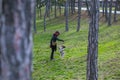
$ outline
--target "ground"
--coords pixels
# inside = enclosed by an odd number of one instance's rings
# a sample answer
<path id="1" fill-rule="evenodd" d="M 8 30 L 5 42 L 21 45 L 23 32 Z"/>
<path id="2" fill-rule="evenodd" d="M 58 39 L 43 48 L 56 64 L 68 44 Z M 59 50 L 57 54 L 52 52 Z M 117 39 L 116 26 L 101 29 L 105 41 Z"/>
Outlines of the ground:
<path id="1" fill-rule="evenodd" d="M 33 68 L 34 70 L 32 76 L 33 76 L 33 80 L 86 80 L 86 65 L 87 67 L 86 59 L 87 53 L 88 37 L 89 21 L 86 11 L 82 12 L 81 27 L 79 32 L 76 32 L 77 20 L 77 13 L 74 14 L 69 16 L 69 31 L 67 32 L 65 32 L 65 23 L 64 16 L 62 15 L 55 18 L 52 17 L 47 19 L 47 30 L 48 31 L 44 32 L 43 27 L 43 19 L 38 19 L 38 16 L 37 19 L 37 33 L 32 35 L 34 36 L 34 38 L 33 61 Z M 120 80 L 120 55 L 120 26 L 120 22 L 113 23 L 112 26 L 107 26 L 107 22 L 106 24 L 104 18 L 100 18 L 99 34 L 98 60 L 98 80 Z M 61 58 L 59 53 L 57 50 L 54 56 L 56 58 L 52 61 L 50 61 L 50 52 L 49 43 L 52 35 L 55 30 L 59 30 L 61 33 L 62 34 L 58 37 L 65 40 L 64 45 L 66 46 L 65 50 L 65 54 L 64 58 Z M 58 42 L 58 45 L 63 44 L 60 42 Z M 120 19 L 118 16 L 118 20 Z"/>

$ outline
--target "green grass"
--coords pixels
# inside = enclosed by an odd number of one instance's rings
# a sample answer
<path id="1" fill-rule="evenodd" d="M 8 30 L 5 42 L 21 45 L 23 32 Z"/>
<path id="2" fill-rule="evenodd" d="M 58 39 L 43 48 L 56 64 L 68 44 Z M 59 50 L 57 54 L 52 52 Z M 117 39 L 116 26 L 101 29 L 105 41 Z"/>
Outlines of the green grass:
<path id="1" fill-rule="evenodd" d="M 65 33 L 64 16 L 60 16 L 56 18 L 47 19 L 47 30 L 48 31 L 44 32 L 43 27 L 43 19 L 41 19 L 39 20 L 37 16 L 37 32 L 38 33 L 34 34 L 34 42 L 33 53 L 34 51 L 33 58 L 33 66 L 34 70 L 32 76 L 33 76 L 33 80 L 86 80 L 86 57 L 87 53 L 88 35 L 88 20 L 83 14 L 85 13 L 81 14 L 83 15 L 81 23 L 81 28 L 80 32 L 76 32 L 77 21 L 76 16 L 77 15 L 69 16 L 70 19 L 69 22 L 69 31 Z M 119 22 L 115 24 L 114 24 L 110 27 L 106 26 L 106 24 L 104 23 L 100 23 L 99 32 L 99 41 L 98 68 L 99 75 L 98 80 L 120 80 L 120 56 L 120 26 Z M 61 58 L 58 51 L 56 51 L 56 53 L 54 55 L 55 60 L 54 61 L 50 61 L 49 56 L 50 58 L 50 52 L 49 43 L 52 35 L 55 30 L 59 30 L 61 33 L 62 34 L 58 37 L 65 40 L 64 45 L 66 46 L 65 50 L 65 54 L 64 58 Z M 58 41 L 58 46 L 63 43 L 59 42 Z"/>

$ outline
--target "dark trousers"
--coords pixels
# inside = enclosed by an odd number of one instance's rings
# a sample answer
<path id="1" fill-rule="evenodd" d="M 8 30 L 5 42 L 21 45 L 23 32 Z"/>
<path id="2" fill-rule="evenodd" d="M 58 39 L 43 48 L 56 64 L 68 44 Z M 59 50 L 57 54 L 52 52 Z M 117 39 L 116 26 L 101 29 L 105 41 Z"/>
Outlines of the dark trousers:
<path id="1" fill-rule="evenodd" d="M 50 60 L 53 60 L 54 58 L 54 53 L 57 49 L 57 48 L 56 44 L 55 46 L 51 46 L 51 53 Z"/>

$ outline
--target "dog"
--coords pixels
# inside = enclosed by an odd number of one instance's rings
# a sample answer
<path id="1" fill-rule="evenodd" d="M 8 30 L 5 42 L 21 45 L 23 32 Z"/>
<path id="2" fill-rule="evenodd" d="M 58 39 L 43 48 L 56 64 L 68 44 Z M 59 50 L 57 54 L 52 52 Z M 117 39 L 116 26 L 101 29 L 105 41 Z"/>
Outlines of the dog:
<path id="1" fill-rule="evenodd" d="M 61 45 L 59 47 L 60 56 L 63 57 L 64 57 L 64 50 L 65 46 Z"/>

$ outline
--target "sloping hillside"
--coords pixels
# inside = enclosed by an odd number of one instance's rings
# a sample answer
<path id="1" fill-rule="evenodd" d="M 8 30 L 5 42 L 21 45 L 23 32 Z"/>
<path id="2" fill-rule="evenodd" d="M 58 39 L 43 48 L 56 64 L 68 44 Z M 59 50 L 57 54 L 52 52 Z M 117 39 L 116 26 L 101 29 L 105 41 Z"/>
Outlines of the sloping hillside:
<path id="1" fill-rule="evenodd" d="M 33 80 L 86 80 L 86 57 L 87 53 L 88 33 L 88 25 L 89 23 L 87 17 L 87 15 L 84 11 L 82 14 L 81 28 L 80 32 L 76 32 L 77 20 L 77 15 L 75 14 L 71 16 L 69 16 L 69 32 L 65 32 L 65 23 L 64 16 L 60 16 L 56 18 L 48 18 L 47 21 L 47 30 L 48 31 L 44 32 L 43 27 L 43 19 L 40 19 L 40 21 L 37 17 L 37 32 L 38 33 L 34 34 L 34 45 L 33 64 L 33 70 L 34 68 L 33 75 Z M 102 18 L 99 29 L 99 52 L 98 57 L 99 79 L 97 80 L 120 80 L 120 36 L 120 22 L 114 23 L 113 24 L 113 25 L 109 27 L 106 23 L 105 24 Z M 65 40 L 65 42 L 64 43 L 58 42 L 58 46 L 62 44 L 66 46 L 65 50 L 65 54 L 64 58 L 61 58 L 59 52 L 57 51 L 54 56 L 55 58 L 55 60 L 54 61 L 50 61 L 50 51 L 49 44 L 52 34 L 57 30 L 61 32 L 61 35 L 58 37 Z"/>

